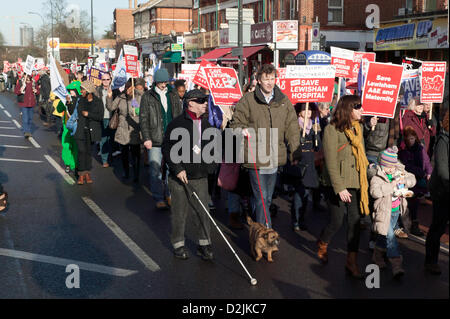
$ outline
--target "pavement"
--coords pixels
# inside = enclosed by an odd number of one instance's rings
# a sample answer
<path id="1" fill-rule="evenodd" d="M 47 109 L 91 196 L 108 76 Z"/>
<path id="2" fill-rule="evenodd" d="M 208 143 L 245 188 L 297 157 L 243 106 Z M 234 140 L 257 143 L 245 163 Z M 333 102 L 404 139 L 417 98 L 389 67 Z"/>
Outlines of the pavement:
<path id="1" fill-rule="evenodd" d="M 274 264 L 263 260 L 256 262 L 251 257 L 247 228 L 240 230 L 229 230 L 224 198 L 215 201 L 217 209 L 212 215 L 249 272 L 259 283 L 251 286 L 247 274 L 217 231 L 212 229 L 214 261 L 206 262 L 196 256 L 192 225 L 188 221 L 186 245 L 190 253 L 188 261 L 174 258 L 169 240 L 170 224 L 170 211 L 157 211 L 150 195 L 147 168 L 141 167 L 141 184 L 123 181 L 120 157 L 114 159 L 110 168 L 103 168 L 96 155 L 92 172 L 93 185 L 76 186 L 73 174 L 65 174 L 61 158 L 61 146 L 53 128 L 45 128 L 39 116 L 35 111 L 33 140 L 25 140 L 20 129 L 20 109 L 15 102 L 15 96 L 9 93 L 0 93 L 0 181 L 9 194 L 10 208 L 0 218 L 0 298 L 37 298 L 150 299 L 263 299 L 402 298 L 449 299 L 449 280 L 448 233 L 438 261 L 443 271 L 442 276 L 433 276 L 425 272 L 423 267 L 425 248 L 421 240 L 400 240 L 406 274 L 401 281 L 393 280 L 390 269 L 380 272 L 380 288 L 369 289 L 363 281 L 357 281 L 345 275 L 345 228 L 341 229 L 330 244 L 328 265 L 322 266 L 316 257 L 316 238 L 328 220 L 328 211 L 308 211 L 309 231 L 295 232 L 291 230 L 288 199 L 279 197 L 274 201 L 280 208 L 272 223 L 281 236 L 280 251 L 274 254 Z M 371 252 L 368 248 L 369 231 L 362 231 L 359 258 L 361 270 L 371 263 Z M 430 205 L 424 200 L 420 215 L 424 230 L 429 225 Z"/>

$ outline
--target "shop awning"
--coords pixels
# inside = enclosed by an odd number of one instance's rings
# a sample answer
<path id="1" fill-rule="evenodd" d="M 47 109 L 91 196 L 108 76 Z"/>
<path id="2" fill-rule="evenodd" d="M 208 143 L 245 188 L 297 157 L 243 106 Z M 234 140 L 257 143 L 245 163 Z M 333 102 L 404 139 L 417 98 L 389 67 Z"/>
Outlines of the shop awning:
<path id="1" fill-rule="evenodd" d="M 231 52 L 231 48 L 217 48 L 207 53 L 202 56 L 197 58 L 196 60 L 199 62 L 203 59 L 207 60 L 208 61 L 216 61 L 220 58 L 226 55 Z"/>
<path id="2" fill-rule="evenodd" d="M 256 46 L 244 47 L 243 50 L 243 58 L 246 59 L 260 51 L 267 47 L 266 45 L 261 45 L 263 46 Z M 227 61 L 234 61 L 238 62 L 239 61 L 239 57 L 235 57 L 230 54 L 232 53 L 229 53 L 220 60 L 224 62 Z"/>
<path id="3" fill-rule="evenodd" d="M 181 52 L 174 52 L 168 51 L 163 55 L 162 60 L 162 62 L 165 63 L 181 63 Z"/>
<path id="4" fill-rule="evenodd" d="M 355 50 L 359 50 L 360 46 L 360 44 L 359 42 L 347 41 L 327 41 L 326 43 L 326 47 L 331 47 L 331 46 L 348 49 Z"/>

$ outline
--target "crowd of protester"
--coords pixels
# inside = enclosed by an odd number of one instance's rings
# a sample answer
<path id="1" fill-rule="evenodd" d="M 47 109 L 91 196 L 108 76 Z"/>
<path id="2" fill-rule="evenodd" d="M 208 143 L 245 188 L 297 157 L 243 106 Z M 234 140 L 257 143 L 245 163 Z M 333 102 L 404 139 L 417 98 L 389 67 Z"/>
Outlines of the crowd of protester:
<path id="1" fill-rule="evenodd" d="M 44 126 L 55 125 L 62 144 L 62 158 L 67 172 L 73 171 L 79 185 L 93 183 L 92 160 L 97 151 L 104 169 L 110 167 L 114 151 L 121 154 L 124 179 L 130 179 L 130 162 L 134 182 L 139 183 L 141 156 L 148 169 L 150 190 L 157 210 L 171 209 L 171 240 L 176 258 L 185 259 L 190 257 L 183 241 L 188 214 L 195 211 L 185 185 L 191 185 L 198 193 L 202 202 L 210 204 L 206 209 L 215 209 L 211 198 L 216 195 L 218 175 L 230 166 L 207 163 L 202 158 L 199 163 L 174 162 L 170 153 L 177 140 L 171 140 L 171 132 L 177 128 L 186 128 L 192 137 L 197 129 L 201 133 L 210 127 L 240 129 L 245 138 L 244 153 L 250 154 L 250 130 L 278 128 L 278 141 L 273 142 L 267 137 L 265 145 L 255 144 L 256 154 L 261 146 L 278 156 L 267 165 L 247 156 L 237 170 L 238 186 L 226 192 L 230 228 L 243 229 L 244 214 L 251 214 L 253 219 L 269 228 L 275 227 L 270 209 L 276 188 L 290 189 L 292 229 L 296 231 L 308 230 L 308 205 L 313 204 L 313 210 L 320 206 L 321 197 L 325 199 L 330 218 L 317 239 L 317 257 L 324 264 L 328 263 L 328 250 L 339 230 L 346 220 L 347 254 L 345 269 L 353 278 L 364 278 L 357 263 L 363 219 L 367 216 L 372 220 L 370 247 L 373 251 L 373 261 L 382 268 L 387 267 L 385 256 L 391 264 L 394 278 L 404 275 L 402 255 L 396 238 L 407 238 L 409 234 L 424 236 L 419 221 L 420 202 L 425 197 L 433 199 L 433 219 L 426 238 L 426 269 L 434 274 L 440 274 L 438 259 L 440 239 L 448 223 L 449 174 L 448 169 L 448 135 L 449 129 L 448 100 L 430 116 L 430 106 L 412 98 L 405 112 L 398 106 L 394 119 L 364 117 L 361 99 L 356 95 L 345 95 L 331 103 L 299 103 L 294 106 L 276 85 L 276 69 L 271 65 L 263 65 L 244 89 L 244 95 L 220 124 L 211 119 L 208 91 L 199 87 L 187 92 L 184 81 L 170 79 L 167 70 L 162 68 L 144 78 L 129 80 L 122 90 L 111 90 L 112 75 L 106 72 L 99 87 L 83 78 L 83 74 L 71 75 L 66 105 L 51 93 L 48 71 L 16 79 L 14 70 L 8 76 L 8 89 L 15 92 L 21 107 L 24 136 L 30 138 L 33 108 L 39 104 L 41 112 L 45 117 Z M 203 211 L 197 211 L 196 225 L 199 255 L 206 260 L 214 259 L 210 236 L 210 223 Z M 209 140 L 201 140 L 188 150 L 190 160 Z M 0 211 L 6 207 L 7 195 L 1 188 Z M 77 129 L 73 129 L 75 113 Z M 99 147 L 92 153 L 93 143 Z"/>

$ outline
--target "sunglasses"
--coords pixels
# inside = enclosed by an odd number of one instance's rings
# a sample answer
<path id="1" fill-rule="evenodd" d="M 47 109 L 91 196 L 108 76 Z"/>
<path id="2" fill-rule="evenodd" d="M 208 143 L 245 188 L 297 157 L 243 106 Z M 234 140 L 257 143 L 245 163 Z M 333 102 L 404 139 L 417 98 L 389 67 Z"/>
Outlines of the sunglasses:
<path id="1" fill-rule="evenodd" d="M 198 99 L 194 99 L 190 101 L 194 101 L 194 102 L 199 104 L 203 104 L 208 102 L 208 99 L 206 98 L 196 98 Z"/>
<path id="2" fill-rule="evenodd" d="M 111 79 L 102 79 L 102 81 L 111 81 Z"/>
<path id="3" fill-rule="evenodd" d="M 362 108 L 362 104 L 357 104 L 352 107 L 356 110 L 358 110 Z"/>

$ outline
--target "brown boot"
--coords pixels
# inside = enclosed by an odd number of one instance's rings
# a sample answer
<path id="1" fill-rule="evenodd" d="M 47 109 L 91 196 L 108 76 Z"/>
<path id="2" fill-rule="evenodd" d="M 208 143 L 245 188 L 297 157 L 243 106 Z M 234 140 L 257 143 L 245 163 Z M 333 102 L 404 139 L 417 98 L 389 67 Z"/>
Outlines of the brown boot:
<path id="1" fill-rule="evenodd" d="M 92 184 L 93 182 L 93 180 L 91 178 L 89 173 L 88 172 L 85 176 L 87 185 L 88 184 Z"/>
<path id="2" fill-rule="evenodd" d="M 328 256 L 327 251 L 328 243 L 326 243 L 320 240 L 320 239 L 317 241 L 318 249 L 317 256 L 323 264 L 327 264 L 328 262 Z"/>
<path id="3" fill-rule="evenodd" d="M 229 218 L 229 225 L 231 228 L 240 230 L 244 228 L 244 227 L 240 219 L 240 213 L 230 213 Z"/>
<path id="4" fill-rule="evenodd" d="M 363 279 L 364 277 L 360 272 L 358 268 L 357 261 L 356 263 L 357 257 L 357 252 L 348 252 L 347 255 L 347 259 L 345 267 L 346 272 L 354 278 L 359 279 Z"/>
<path id="5" fill-rule="evenodd" d="M 77 182 L 78 185 L 84 185 L 85 181 L 85 177 L 84 175 L 80 175 Z"/>
<path id="6" fill-rule="evenodd" d="M 402 256 L 398 256 L 400 257 L 390 258 L 389 259 L 390 263 L 391 263 L 393 275 L 395 279 L 399 279 L 401 277 L 405 274 L 405 272 L 402 266 L 402 262 L 403 260 Z"/>

